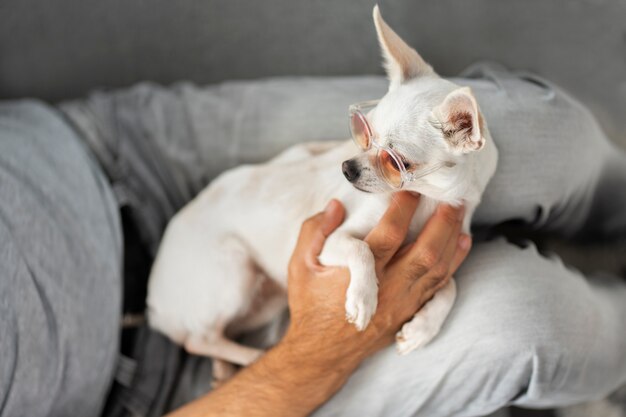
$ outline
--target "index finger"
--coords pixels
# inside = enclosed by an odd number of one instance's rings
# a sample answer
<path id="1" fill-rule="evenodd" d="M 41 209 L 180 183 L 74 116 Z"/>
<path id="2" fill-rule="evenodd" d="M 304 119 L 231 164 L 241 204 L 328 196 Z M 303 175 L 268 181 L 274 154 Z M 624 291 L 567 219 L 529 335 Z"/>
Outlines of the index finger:
<path id="1" fill-rule="evenodd" d="M 345 210 L 342 204 L 337 200 L 334 199 L 329 202 L 324 211 L 313 216 L 305 221 L 302 225 L 294 253 L 294 256 L 302 256 L 308 266 L 319 265 L 317 258 L 321 252 L 327 237 L 342 223 L 345 215 Z"/>
<path id="2" fill-rule="evenodd" d="M 437 265 L 450 239 L 458 239 L 465 211 L 463 206 L 456 207 L 445 204 L 440 204 L 437 208 L 435 212 L 427 222 L 417 239 L 408 252 L 403 256 L 412 266 L 420 268 L 420 271 L 413 271 L 424 273 Z"/>
<path id="3" fill-rule="evenodd" d="M 419 202 L 419 195 L 404 191 L 395 194 L 392 199 L 391 204 L 377 225 L 369 233 L 364 240 L 369 246 L 377 262 L 386 265 L 395 254 L 404 241 L 414 214 Z"/>

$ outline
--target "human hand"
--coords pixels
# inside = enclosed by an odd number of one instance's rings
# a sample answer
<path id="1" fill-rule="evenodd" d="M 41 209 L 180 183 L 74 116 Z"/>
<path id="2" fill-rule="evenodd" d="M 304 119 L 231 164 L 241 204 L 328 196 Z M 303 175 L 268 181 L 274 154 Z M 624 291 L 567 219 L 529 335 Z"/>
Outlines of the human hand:
<path id="1" fill-rule="evenodd" d="M 446 284 L 468 254 L 472 238 L 460 232 L 464 210 L 441 204 L 415 241 L 402 248 L 410 222 L 420 198 L 405 191 L 394 195 L 394 201 L 378 224 L 365 238 L 376 259 L 376 270 L 379 281 L 379 298 L 377 310 L 367 328 L 360 333 L 345 320 L 345 296 L 350 277 L 348 268 L 322 266 L 317 259 L 327 238 L 343 221 L 344 209 L 338 201 L 332 200 L 324 211 L 305 221 L 289 265 L 288 293 L 291 323 L 282 343 L 305 361 L 312 361 L 336 371 L 354 369 L 363 359 L 393 342 L 398 331 L 436 292 Z"/>

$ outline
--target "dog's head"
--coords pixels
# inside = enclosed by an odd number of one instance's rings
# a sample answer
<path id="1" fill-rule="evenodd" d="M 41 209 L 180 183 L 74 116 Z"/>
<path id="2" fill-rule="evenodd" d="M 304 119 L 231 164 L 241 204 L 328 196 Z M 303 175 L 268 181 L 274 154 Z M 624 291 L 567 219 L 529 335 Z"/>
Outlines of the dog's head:
<path id="1" fill-rule="evenodd" d="M 409 174 L 413 173 L 417 180 L 405 182 L 403 188 L 419 192 L 428 189 L 442 188 L 450 182 L 445 179 L 462 168 L 464 161 L 470 153 L 480 150 L 485 144 L 484 123 L 476 101 L 469 87 L 461 87 L 439 77 L 417 52 L 405 43 L 385 22 L 376 6 L 373 13 L 375 25 L 385 61 L 385 66 L 390 83 L 389 90 L 376 107 L 366 115 L 374 134 L 374 139 L 378 144 L 391 149 L 400 157 Z M 382 177 L 377 160 L 378 148 L 373 146 L 369 151 L 361 153 L 343 164 L 344 175 L 358 189 L 369 192 L 388 192 L 393 190 Z M 433 166 L 442 167 L 431 174 L 420 176 L 420 172 L 426 172 Z"/>

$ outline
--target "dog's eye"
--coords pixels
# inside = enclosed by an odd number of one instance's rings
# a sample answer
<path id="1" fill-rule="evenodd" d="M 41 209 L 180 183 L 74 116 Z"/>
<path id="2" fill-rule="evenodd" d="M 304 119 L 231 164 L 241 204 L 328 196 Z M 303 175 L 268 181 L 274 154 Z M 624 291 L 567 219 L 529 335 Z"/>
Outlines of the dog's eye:
<path id="1" fill-rule="evenodd" d="M 403 157 L 403 156 L 399 155 L 400 161 L 403 166 L 405 170 L 409 170 L 414 166 L 409 162 Z"/>

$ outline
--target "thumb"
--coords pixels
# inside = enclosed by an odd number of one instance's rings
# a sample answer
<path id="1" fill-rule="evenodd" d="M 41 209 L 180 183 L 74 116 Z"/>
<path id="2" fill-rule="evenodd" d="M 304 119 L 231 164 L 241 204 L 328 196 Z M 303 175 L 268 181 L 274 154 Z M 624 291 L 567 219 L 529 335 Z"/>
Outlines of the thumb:
<path id="1" fill-rule="evenodd" d="M 323 212 L 319 213 L 308 219 L 303 223 L 296 248 L 296 254 L 303 255 L 308 266 L 319 265 L 317 259 L 323 248 L 326 239 L 343 221 L 345 214 L 345 210 L 342 204 L 337 200 L 333 199 L 328 204 Z"/>
<path id="2" fill-rule="evenodd" d="M 323 213 L 323 218 L 320 227 L 320 229 L 325 239 L 342 223 L 345 216 L 345 210 L 342 204 L 337 199 L 332 199 L 327 205 Z"/>

